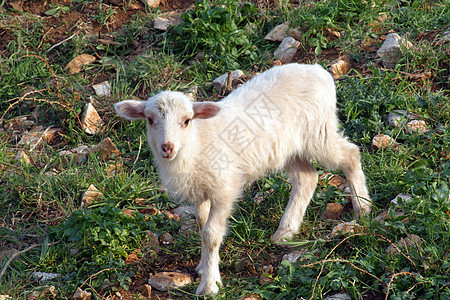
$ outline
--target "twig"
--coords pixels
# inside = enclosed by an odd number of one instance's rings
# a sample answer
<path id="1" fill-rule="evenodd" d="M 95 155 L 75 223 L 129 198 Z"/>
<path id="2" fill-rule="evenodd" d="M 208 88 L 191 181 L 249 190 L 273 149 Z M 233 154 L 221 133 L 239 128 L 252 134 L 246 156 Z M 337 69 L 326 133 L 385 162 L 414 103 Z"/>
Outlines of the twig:
<path id="1" fill-rule="evenodd" d="M 0 274 L 0 279 L 2 278 L 11 262 L 15 259 L 22 254 L 31 250 L 42 245 L 43 244 L 35 244 L 23 250 L 17 252 L 11 255 L 11 256 L 6 263 L 3 268 Z M 52 245 L 59 243 L 60 242 L 54 242 L 56 243 L 52 243 L 48 244 L 49 246 Z"/>
<path id="2" fill-rule="evenodd" d="M 78 31 L 76 32 L 67 38 L 60 42 L 56 44 L 49 48 L 46 52 L 48 52 L 55 48 L 56 47 L 68 41 L 78 34 Z"/>
<path id="3" fill-rule="evenodd" d="M 139 137 L 139 146 L 138 153 L 135 160 L 133 164 L 134 165 L 136 164 L 139 158 L 141 150 L 142 143 L 142 139 L 143 138 Z"/>
<path id="4" fill-rule="evenodd" d="M 387 288 L 386 297 L 385 295 L 385 300 L 389 299 L 388 298 L 391 284 L 396 276 L 403 275 L 412 275 L 410 276 L 414 277 L 414 274 L 411 272 L 401 272 L 393 274 L 388 284 Z"/>

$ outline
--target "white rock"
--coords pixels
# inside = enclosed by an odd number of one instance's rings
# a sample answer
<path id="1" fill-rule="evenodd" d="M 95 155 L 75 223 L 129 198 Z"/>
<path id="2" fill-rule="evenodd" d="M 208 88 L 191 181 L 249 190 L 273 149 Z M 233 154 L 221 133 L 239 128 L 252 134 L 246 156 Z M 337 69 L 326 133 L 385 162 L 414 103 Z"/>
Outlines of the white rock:
<path id="1" fill-rule="evenodd" d="M 351 296 L 349 294 L 345 293 L 338 293 L 336 294 L 330 295 L 325 298 L 324 300 L 352 300 Z"/>
<path id="2" fill-rule="evenodd" d="M 412 195 L 406 194 L 407 195 L 403 194 L 398 194 L 395 198 L 390 201 L 391 203 L 398 204 L 398 199 L 403 199 L 403 200 L 405 203 L 409 201 L 412 197 Z"/>
<path id="3" fill-rule="evenodd" d="M 148 5 L 148 6 L 152 8 L 156 8 L 160 6 L 160 2 L 162 1 L 158 0 L 142 0 L 143 3 Z"/>
<path id="4" fill-rule="evenodd" d="M 412 120 L 406 124 L 406 128 L 409 133 L 423 133 L 429 130 L 426 125 L 425 121 L 421 120 Z"/>
<path id="5" fill-rule="evenodd" d="M 81 117 L 81 126 L 82 128 L 86 133 L 94 135 L 101 132 L 103 124 L 103 121 L 94 107 L 91 103 L 87 103 L 84 108 L 84 111 Z"/>
<path id="6" fill-rule="evenodd" d="M 385 40 L 382 46 L 377 52 L 378 56 L 382 58 L 383 63 L 385 67 L 390 68 L 394 68 L 398 60 L 400 59 L 403 49 L 406 48 L 408 49 L 412 47 L 412 44 L 408 41 L 399 36 L 397 33 L 392 33 L 387 35 Z"/>
<path id="7" fill-rule="evenodd" d="M 42 145 L 43 139 L 43 132 L 39 131 L 40 132 L 25 132 L 22 136 L 21 140 L 16 144 L 20 147 L 24 147 L 28 149 L 33 149 L 38 148 Z"/>
<path id="8" fill-rule="evenodd" d="M 0 295 L 0 300 L 12 300 L 12 298 L 8 295 Z"/>
<path id="9" fill-rule="evenodd" d="M 172 26 L 176 26 L 181 23 L 181 20 L 179 16 L 175 16 L 167 18 L 163 17 L 157 17 L 154 22 L 154 28 L 159 30 L 166 31 L 167 31 L 169 26 L 174 25 Z"/>
<path id="10" fill-rule="evenodd" d="M 81 54 L 73 59 L 66 65 L 65 69 L 68 70 L 69 74 L 73 74 L 81 72 L 83 66 L 93 63 L 96 59 L 96 57 L 88 54 Z"/>
<path id="11" fill-rule="evenodd" d="M 192 283 L 192 279 L 189 275 L 181 273 L 175 272 L 162 272 L 156 274 L 150 278 L 149 277 L 148 283 L 154 288 L 161 291 L 166 291 L 173 287 L 181 287 Z"/>
<path id="12" fill-rule="evenodd" d="M 193 206 L 185 205 L 181 205 L 174 209 L 174 213 L 180 216 L 181 217 L 186 217 L 188 218 L 195 215 L 195 209 Z"/>
<path id="13" fill-rule="evenodd" d="M 82 163 L 86 161 L 91 150 L 89 146 L 81 145 L 77 147 L 70 150 L 64 150 L 59 152 L 58 154 L 62 157 L 66 158 L 68 161 L 72 157 L 76 159 L 77 163 Z"/>
<path id="14" fill-rule="evenodd" d="M 407 111 L 403 110 L 394 110 L 388 114 L 387 120 L 388 124 L 395 127 L 400 126 L 410 117 L 410 115 Z"/>
<path id="15" fill-rule="evenodd" d="M 339 61 L 331 65 L 330 70 L 334 78 L 337 79 L 347 74 L 350 70 L 351 66 L 349 62 L 345 60 L 339 60 Z"/>
<path id="16" fill-rule="evenodd" d="M 356 220 L 354 220 L 352 221 L 339 224 L 333 228 L 331 232 L 328 236 L 330 238 L 332 238 L 341 235 L 345 235 L 353 233 L 355 233 L 355 230 L 359 228 L 359 226 L 356 222 Z"/>
<path id="17" fill-rule="evenodd" d="M 72 297 L 73 300 L 90 300 L 92 297 L 92 293 L 82 290 L 79 286 Z"/>
<path id="18" fill-rule="evenodd" d="M 292 264 L 296 262 L 300 257 L 305 255 L 312 254 L 309 250 L 305 249 L 301 249 L 299 250 L 293 251 L 287 254 L 283 255 L 282 260 L 286 260 L 290 262 Z"/>
<path id="19" fill-rule="evenodd" d="M 82 201 L 81 206 L 85 208 L 90 206 L 95 200 L 103 195 L 93 184 L 90 184 L 90 185 L 87 191 L 84 192 L 82 196 Z"/>
<path id="20" fill-rule="evenodd" d="M 280 42 L 285 38 L 288 36 L 289 24 L 290 23 L 286 22 L 284 23 L 279 25 L 272 29 L 264 38 L 266 40 L 273 41 L 275 42 L 276 41 Z"/>
<path id="21" fill-rule="evenodd" d="M 387 135 L 381 134 L 377 135 L 372 139 L 372 146 L 374 149 L 375 150 L 384 149 L 388 147 L 394 147 L 398 146 L 397 142 L 394 139 Z"/>
<path id="22" fill-rule="evenodd" d="M 290 36 L 299 41 L 301 41 L 302 37 L 300 30 L 296 29 L 289 29 L 289 36 Z"/>
<path id="23" fill-rule="evenodd" d="M 98 144 L 92 147 L 92 151 L 96 154 L 99 159 L 100 160 L 104 161 L 109 159 L 113 159 L 117 157 L 121 154 L 120 152 L 112 141 L 109 137 L 107 137 Z"/>
<path id="24" fill-rule="evenodd" d="M 109 82 L 108 81 L 104 81 L 104 82 L 99 83 L 92 86 L 97 96 L 102 97 L 111 95 L 111 87 Z"/>
<path id="25" fill-rule="evenodd" d="M 277 50 L 275 50 L 274 54 L 274 58 L 279 60 L 283 63 L 290 63 L 292 60 L 300 44 L 300 42 L 299 42 L 292 37 L 287 37 L 282 40 L 282 41 L 280 45 Z"/>
<path id="26" fill-rule="evenodd" d="M 228 75 L 228 73 L 226 73 L 222 75 L 214 80 L 212 84 L 215 89 L 220 92 L 227 83 Z M 244 72 L 240 70 L 234 70 L 236 71 L 232 71 L 232 80 L 236 80 L 241 78 L 244 74 Z"/>
<path id="27" fill-rule="evenodd" d="M 422 241 L 420 237 L 414 234 L 409 234 L 407 238 L 402 238 L 396 243 L 397 247 L 398 248 L 395 247 L 391 244 L 386 250 L 387 254 L 394 255 L 399 253 L 398 249 L 396 248 L 403 249 L 407 249 L 411 247 L 416 247 L 422 244 Z"/>
<path id="28" fill-rule="evenodd" d="M 184 93 L 193 101 L 195 101 L 198 93 L 199 87 L 200 86 L 194 86 L 190 88 Z"/>
<path id="29" fill-rule="evenodd" d="M 44 281 L 53 279 L 61 276 L 61 274 L 55 273 L 37 272 L 33 272 L 32 275 L 32 277 L 40 281 Z"/>

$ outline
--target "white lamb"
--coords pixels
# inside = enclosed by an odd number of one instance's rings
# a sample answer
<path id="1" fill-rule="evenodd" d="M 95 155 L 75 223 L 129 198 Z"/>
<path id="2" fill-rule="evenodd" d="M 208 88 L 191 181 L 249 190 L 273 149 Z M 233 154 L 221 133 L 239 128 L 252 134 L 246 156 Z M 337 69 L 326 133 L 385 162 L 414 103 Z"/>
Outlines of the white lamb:
<path id="1" fill-rule="evenodd" d="M 339 132 L 336 114 L 336 92 L 332 76 L 319 65 L 290 64 L 273 68 L 255 77 L 234 91 L 220 102 L 193 102 L 182 93 L 168 91 L 162 92 L 145 101 L 125 101 L 115 104 L 115 110 L 121 116 L 130 120 L 147 120 L 147 137 L 157 165 L 161 181 L 175 199 L 192 203 L 196 208 L 196 217 L 200 230 L 202 242 L 201 260 L 196 270 L 202 277 L 196 294 L 218 294 L 221 279 L 219 269 L 219 248 L 226 231 L 228 218 L 232 212 L 234 204 L 248 184 L 269 173 L 285 169 L 292 184 L 292 190 L 288 204 L 278 229 L 272 237 L 273 242 L 278 243 L 292 238 L 298 231 L 308 204 L 317 185 L 318 175 L 310 161 L 314 160 L 329 169 L 339 168 L 343 171 L 353 194 L 352 201 L 355 217 L 370 211 L 371 203 L 361 165 L 358 147 L 350 142 Z"/>

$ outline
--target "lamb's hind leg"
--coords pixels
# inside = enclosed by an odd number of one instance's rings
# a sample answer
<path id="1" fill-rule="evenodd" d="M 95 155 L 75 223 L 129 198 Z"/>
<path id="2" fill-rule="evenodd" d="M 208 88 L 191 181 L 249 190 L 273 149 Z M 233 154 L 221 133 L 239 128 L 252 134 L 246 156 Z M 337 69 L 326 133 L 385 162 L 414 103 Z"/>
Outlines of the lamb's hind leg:
<path id="1" fill-rule="evenodd" d="M 316 187 L 318 179 L 318 174 L 310 162 L 297 157 L 296 157 L 285 166 L 285 169 L 289 174 L 292 185 L 292 189 L 289 201 L 280 223 L 279 227 L 275 234 L 272 237 L 272 242 L 279 243 L 291 238 L 298 232 L 306 209 L 311 199 Z"/>
<path id="2" fill-rule="evenodd" d="M 330 140 L 329 145 L 327 148 L 327 157 L 323 157 L 318 161 L 325 166 L 331 168 L 337 168 L 343 171 L 350 189 L 355 219 L 362 215 L 370 212 L 372 203 L 368 191 L 366 184 L 365 176 L 362 170 L 360 159 L 360 155 L 358 147 L 354 144 L 348 142 L 345 138 L 337 137 L 336 139 Z"/>

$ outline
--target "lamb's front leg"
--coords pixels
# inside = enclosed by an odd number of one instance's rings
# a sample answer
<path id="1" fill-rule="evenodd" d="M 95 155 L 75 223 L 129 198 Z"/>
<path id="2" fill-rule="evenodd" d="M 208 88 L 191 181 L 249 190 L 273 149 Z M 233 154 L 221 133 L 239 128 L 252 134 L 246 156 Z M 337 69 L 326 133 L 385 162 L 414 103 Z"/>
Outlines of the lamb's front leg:
<path id="1" fill-rule="evenodd" d="M 200 235 L 202 240 L 201 251 L 201 259 L 199 264 L 196 268 L 196 272 L 201 275 L 203 273 L 204 265 L 204 259 L 206 255 L 204 250 L 207 248 L 204 245 L 204 240 L 202 234 L 202 232 L 208 219 L 208 218 L 210 211 L 211 203 L 209 199 L 201 201 L 200 201 L 196 203 L 195 207 L 196 211 L 196 217 L 197 223 L 199 227 Z"/>
<path id="2" fill-rule="evenodd" d="M 210 294 L 214 295 L 218 293 L 220 285 L 222 285 L 219 267 L 220 258 L 219 255 L 219 249 L 227 228 L 227 219 L 231 213 L 233 199 L 221 199 L 220 202 L 212 200 L 211 203 L 211 207 L 207 222 L 201 232 L 202 242 L 202 256 L 200 266 L 202 266 L 202 276 L 200 284 L 196 291 L 196 295 L 206 294 Z"/>

